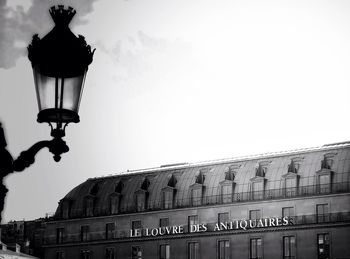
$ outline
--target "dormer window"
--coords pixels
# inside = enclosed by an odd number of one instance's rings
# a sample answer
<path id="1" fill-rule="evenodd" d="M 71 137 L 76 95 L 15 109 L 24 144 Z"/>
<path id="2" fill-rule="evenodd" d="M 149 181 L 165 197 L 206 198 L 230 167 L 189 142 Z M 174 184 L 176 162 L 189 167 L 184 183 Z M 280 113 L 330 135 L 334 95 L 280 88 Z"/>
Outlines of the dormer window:
<path id="1" fill-rule="evenodd" d="M 196 187 L 198 188 L 194 188 L 191 190 L 191 194 L 192 206 L 198 206 L 202 205 L 202 197 L 203 187 L 201 186 Z"/>
<path id="2" fill-rule="evenodd" d="M 265 185 L 266 181 L 265 176 L 267 172 L 267 166 L 272 162 L 268 161 L 261 161 L 263 162 L 259 162 L 255 168 L 255 177 L 254 177 L 250 179 L 251 183 L 251 198 L 254 200 L 259 200 L 264 198 Z"/>
<path id="3" fill-rule="evenodd" d="M 176 191 L 175 186 L 177 182 L 177 180 L 175 176 L 173 175 L 171 175 L 168 181 L 167 186 L 162 189 L 162 208 L 165 209 L 169 209 L 173 208 L 174 202 L 174 196 Z"/>
<path id="4" fill-rule="evenodd" d="M 321 168 L 320 170 L 316 172 L 317 178 L 317 191 L 322 194 L 329 193 L 331 192 L 332 182 L 332 177 L 333 171 L 331 170 L 333 165 L 333 157 L 337 154 L 335 153 L 329 153 L 324 155 L 323 160 L 321 160 Z"/>
<path id="5" fill-rule="evenodd" d="M 224 203 L 228 203 L 232 202 L 233 194 L 235 185 L 234 181 L 235 177 L 235 173 L 236 174 L 232 168 L 233 167 L 228 167 L 226 171 L 224 173 L 224 180 L 219 183 L 220 187 L 221 202 Z"/>
<path id="6" fill-rule="evenodd" d="M 301 161 L 304 158 L 292 158 L 289 165 L 288 166 L 287 173 L 282 176 L 284 180 L 284 195 L 287 197 L 295 196 L 298 192 L 299 175 L 298 174 L 299 169 Z"/>
<path id="7" fill-rule="evenodd" d="M 85 213 L 84 213 L 86 217 L 89 217 L 93 216 L 94 201 L 94 197 L 90 195 L 85 197 L 85 205 L 84 207 Z"/>
<path id="8" fill-rule="evenodd" d="M 122 197 L 121 193 L 124 186 L 125 185 L 121 182 L 123 181 L 119 181 L 115 188 L 114 192 L 110 195 L 110 213 L 113 214 L 118 214 L 119 212 L 121 197 Z"/>
<path id="9" fill-rule="evenodd" d="M 60 217 L 63 219 L 67 219 L 69 218 L 70 208 L 70 203 L 71 203 L 69 199 L 68 199 L 65 198 L 60 201 Z"/>
<path id="10" fill-rule="evenodd" d="M 205 180 L 204 169 L 203 169 L 199 171 L 195 177 L 195 183 L 190 186 L 191 204 L 193 206 L 198 206 L 202 205 L 203 193 L 204 189 L 204 185 L 203 185 Z"/>
<path id="11" fill-rule="evenodd" d="M 136 207 L 138 208 L 136 208 L 138 212 L 143 211 L 145 210 L 146 206 L 146 193 L 144 192 L 140 192 L 142 193 L 137 193 L 136 196 Z"/>
<path id="12" fill-rule="evenodd" d="M 145 177 L 138 191 L 135 192 L 135 199 L 136 207 L 136 211 L 139 212 L 146 210 L 147 206 L 148 190 L 148 189 L 150 185 L 150 181 L 146 178 Z"/>
<path id="13" fill-rule="evenodd" d="M 97 193 L 98 193 L 99 189 L 99 184 L 98 182 L 94 184 L 90 190 L 88 195 L 85 197 L 84 206 L 84 213 L 86 217 L 88 217 L 93 216 L 94 206 L 95 201 Z"/>

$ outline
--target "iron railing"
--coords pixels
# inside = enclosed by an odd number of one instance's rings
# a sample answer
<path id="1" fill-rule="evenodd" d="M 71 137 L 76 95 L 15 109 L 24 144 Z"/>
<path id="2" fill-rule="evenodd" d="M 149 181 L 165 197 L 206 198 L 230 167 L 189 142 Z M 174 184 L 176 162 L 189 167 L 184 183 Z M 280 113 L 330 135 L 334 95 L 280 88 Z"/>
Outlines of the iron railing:
<path id="1" fill-rule="evenodd" d="M 161 194 L 158 199 L 153 197 L 149 200 L 145 194 L 145 202 L 142 204 L 137 206 L 136 201 L 128 203 L 124 202 L 122 194 L 119 202 L 119 208 L 112 213 L 111 212 L 111 207 L 107 207 L 110 201 L 106 199 L 106 202 L 94 202 L 94 207 L 89 210 L 91 213 L 84 215 L 84 208 L 80 207 L 75 209 L 71 208 L 69 210 L 69 219 L 76 218 L 106 216 L 116 214 L 123 214 L 136 213 L 148 211 L 154 211 L 203 206 L 208 206 L 224 204 L 225 205 L 243 202 L 259 201 L 266 200 L 285 199 L 318 195 L 322 195 L 346 193 L 350 192 L 350 181 L 343 181 L 330 184 L 317 184 L 300 186 L 293 188 L 285 188 L 267 189 L 260 191 L 236 192 L 239 186 L 236 186 L 232 191 L 235 193 L 216 195 L 204 195 L 201 197 L 192 198 L 190 193 L 188 194 L 181 194 L 188 198 L 178 198 L 179 193 L 173 193 L 173 200 L 167 201 L 162 200 Z M 201 193 L 221 193 L 219 187 L 207 189 Z M 56 214 L 55 216 L 48 220 L 65 220 L 61 216 Z M 97 205 L 102 205 L 105 207 L 95 206 Z"/>
<path id="2" fill-rule="evenodd" d="M 140 210 L 135 204 L 130 204 L 119 209 L 118 214 L 135 213 L 142 211 L 148 211 L 172 209 L 180 208 L 204 206 L 226 204 L 243 202 L 267 200 L 282 199 L 286 199 L 296 197 L 301 197 L 317 195 L 336 194 L 350 192 L 350 182 L 339 182 L 341 183 L 336 183 L 320 185 L 315 185 L 301 186 L 294 188 L 284 188 L 272 189 L 261 191 L 256 191 L 236 193 L 225 195 L 211 195 L 201 197 L 200 199 L 196 198 L 192 199 L 193 198 L 174 199 L 174 201 L 169 202 L 166 204 L 164 200 L 156 199 L 146 205 L 144 210 Z M 98 207 L 95 211 L 99 211 Z"/>

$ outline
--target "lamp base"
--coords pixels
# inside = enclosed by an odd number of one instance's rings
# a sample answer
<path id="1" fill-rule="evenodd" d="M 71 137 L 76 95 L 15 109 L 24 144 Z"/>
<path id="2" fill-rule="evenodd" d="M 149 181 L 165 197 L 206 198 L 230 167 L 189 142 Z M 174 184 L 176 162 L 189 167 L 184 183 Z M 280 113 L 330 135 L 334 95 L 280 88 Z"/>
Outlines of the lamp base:
<path id="1" fill-rule="evenodd" d="M 38 113 L 37 120 L 40 123 L 46 122 L 47 123 L 72 123 L 70 122 L 78 123 L 80 120 L 79 115 L 75 112 L 71 110 L 63 109 L 49 108 L 51 109 L 46 109 L 42 110 Z"/>

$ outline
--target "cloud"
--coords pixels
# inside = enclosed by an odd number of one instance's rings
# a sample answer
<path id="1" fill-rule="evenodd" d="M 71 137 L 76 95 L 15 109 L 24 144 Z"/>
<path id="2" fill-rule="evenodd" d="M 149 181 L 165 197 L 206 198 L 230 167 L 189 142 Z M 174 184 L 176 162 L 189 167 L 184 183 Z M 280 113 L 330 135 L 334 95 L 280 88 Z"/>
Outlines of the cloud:
<path id="1" fill-rule="evenodd" d="M 48 11 L 51 6 L 58 4 L 70 5 L 77 10 L 77 14 L 73 21 L 72 26 L 87 23 L 85 16 L 93 11 L 93 3 L 98 0 L 62 1 L 32 0 L 32 5 L 26 10 L 22 5 L 10 6 L 7 0 L 0 0 L 0 68 L 4 68 L 7 69 L 15 66 L 17 59 L 27 54 L 26 46 L 30 43 L 32 36 L 37 33 L 42 36 L 43 36 L 50 31 L 53 25 Z"/>
<path id="2" fill-rule="evenodd" d="M 103 52 L 112 63 L 114 68 L 112 71 L 112 78 L 119 83 L 142 78 L 143 80 L 146 77 L 157 78 L 165 76 L 173 71 L 186 66 L 184 63 L 187 63 L 191 55 L 191 46 L 190 44 L 177 39 L 174 40 L 151 36 L 142 31 L 138 31 L 135 36 L 130 36 L 117 42 L 110 46 L 106 46 L 106 43 L 100 41 L 94 44 L 98 49 L 99 51 Z"/>

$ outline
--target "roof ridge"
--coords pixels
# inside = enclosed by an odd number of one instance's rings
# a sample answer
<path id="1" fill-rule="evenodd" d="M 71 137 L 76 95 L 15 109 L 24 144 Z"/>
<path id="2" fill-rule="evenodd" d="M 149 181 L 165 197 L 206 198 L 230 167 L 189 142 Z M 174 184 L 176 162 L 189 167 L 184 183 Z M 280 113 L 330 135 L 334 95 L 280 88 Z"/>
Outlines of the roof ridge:
<path id="1" fill-rule="evenodd" d="M 343 147 L 350 146 L 350 141 L 341 142 L 326 144 L 320 146 L 308 148 L 301 148 L 282 151 L 277 151 L 261 153 L 260 154 L 248 155 L 220 159 L 206 160 L 198 162 L 188 163 L 181 163 L 169 164 L 165 166 L 153 167 L 137 169 L 128 170 L 123 172 L 118 173 L 114 173 L 106 175 L 102 175 L 97 177 L 90 178 L 87 180 L 95 180 L 103 178 L 107 178 L 120 176 L 124 176 L 152 172 L 167 171 L 179 169 L 183 169 L 191 167 L 202 166 L 207 166 L 217 164 L 223 164 L 227 163 L 251 160 L 268 158 L 272 157 L 285 156 L 300 153 L 307 153 L 315 151 L 330 150 L 337 148 Z"/>

